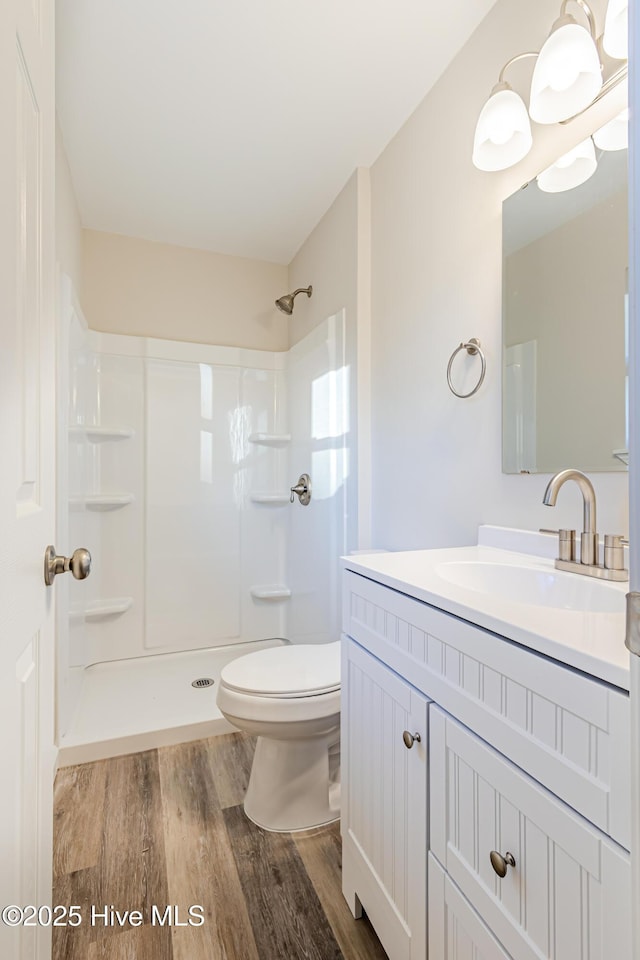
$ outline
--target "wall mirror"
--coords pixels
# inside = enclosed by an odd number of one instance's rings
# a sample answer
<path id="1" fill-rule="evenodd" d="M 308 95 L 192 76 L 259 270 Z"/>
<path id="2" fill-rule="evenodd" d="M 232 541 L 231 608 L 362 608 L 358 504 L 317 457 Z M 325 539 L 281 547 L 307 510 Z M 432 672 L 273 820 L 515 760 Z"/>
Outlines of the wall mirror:
<path id="1" fill-rule="evenodd" d="M 535 179 L 503 203 L 503 472 L 508 473 L 552 473 L 569 466 L 589 472 L 627 470 L 627 299 L 627 149 L 601 151 L 595 146 L 596 170 L 582 185 L 559 192 L 544 192 Z"/>

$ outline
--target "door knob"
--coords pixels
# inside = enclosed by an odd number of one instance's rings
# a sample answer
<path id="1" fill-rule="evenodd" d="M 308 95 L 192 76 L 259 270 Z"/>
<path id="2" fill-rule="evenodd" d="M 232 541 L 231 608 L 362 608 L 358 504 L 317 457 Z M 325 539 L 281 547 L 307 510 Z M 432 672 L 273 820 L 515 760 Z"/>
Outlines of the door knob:
<path id="1" fill-rule="evenodd" d="M 71 557 L 57 556 L 55 546 L 49 545 L 45 551 L 44 562 L 44 579 L 47 586 L 52 586 L 56 575 L 70 571 L 75 579 L 82 580 L 89 576 L 91 569 L 91 553 L 85 548 L 79 548 L 74 551 Z"/>
<path id="2" fill-rule="evenodd" d="M 419 733 L 411 734 L 409 731 L 405 730 L 402 735 L 404 744 L 407 749 L 411 749 L 415 741 L 421 742 L 421 737 Z"/>
<path id="3" fill-rule="evenodd" d="M 509 866 L 513 867 L 517 866 L 515 860 L 512 854 L 508 852 L 503 856 L 495 850 L 490 852 L 490 858 L 491 864 L 496 874 L 501 878 L 505 877 Z"/>

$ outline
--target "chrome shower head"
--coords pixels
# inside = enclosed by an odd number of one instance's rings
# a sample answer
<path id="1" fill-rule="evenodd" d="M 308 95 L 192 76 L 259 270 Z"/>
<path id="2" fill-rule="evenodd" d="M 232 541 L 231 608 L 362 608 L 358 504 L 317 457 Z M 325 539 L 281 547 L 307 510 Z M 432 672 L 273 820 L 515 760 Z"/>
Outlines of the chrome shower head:
<path id="1" fill-rule="evenodd" d="M 290 315 L 293 313 L 295 297 L 300 293 L 306 293 L 309 298 L 312 296 L 312 287 L 311 285 L 307 288 L 298 288 L 292 293 L 283 296 L 275 301 L 275 304 L 281 312 Z"/>

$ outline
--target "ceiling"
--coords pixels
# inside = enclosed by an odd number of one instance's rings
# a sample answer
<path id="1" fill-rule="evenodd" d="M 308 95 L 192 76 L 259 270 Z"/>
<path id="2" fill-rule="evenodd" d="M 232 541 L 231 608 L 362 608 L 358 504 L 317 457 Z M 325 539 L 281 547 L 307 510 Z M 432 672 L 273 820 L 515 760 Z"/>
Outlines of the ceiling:
<path id="1" fill-rule="evenodd" d="M 287 264 L 358 165 L 371 166 L 496 0 L 207 0 L 57 0 L 57 110 L 84 227 Z"/>

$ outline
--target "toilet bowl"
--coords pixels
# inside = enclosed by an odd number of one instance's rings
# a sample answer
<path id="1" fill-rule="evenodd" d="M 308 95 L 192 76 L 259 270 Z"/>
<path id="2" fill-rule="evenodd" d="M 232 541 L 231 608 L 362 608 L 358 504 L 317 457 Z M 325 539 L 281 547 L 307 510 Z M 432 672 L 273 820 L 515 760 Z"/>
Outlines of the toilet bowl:
<path id="1" fill-rule="evenodd" d="M 236 727 L 258 737 L 249 783 L 244 802 L 245 813 L 258 826 L 271 831 L 292 831 L 308 829 L 339 820 L 340 642 L 310 645 L 290 645 L 258 651 L 238 658 L 223 667 L 216 702 L 224 717 Z"/>

